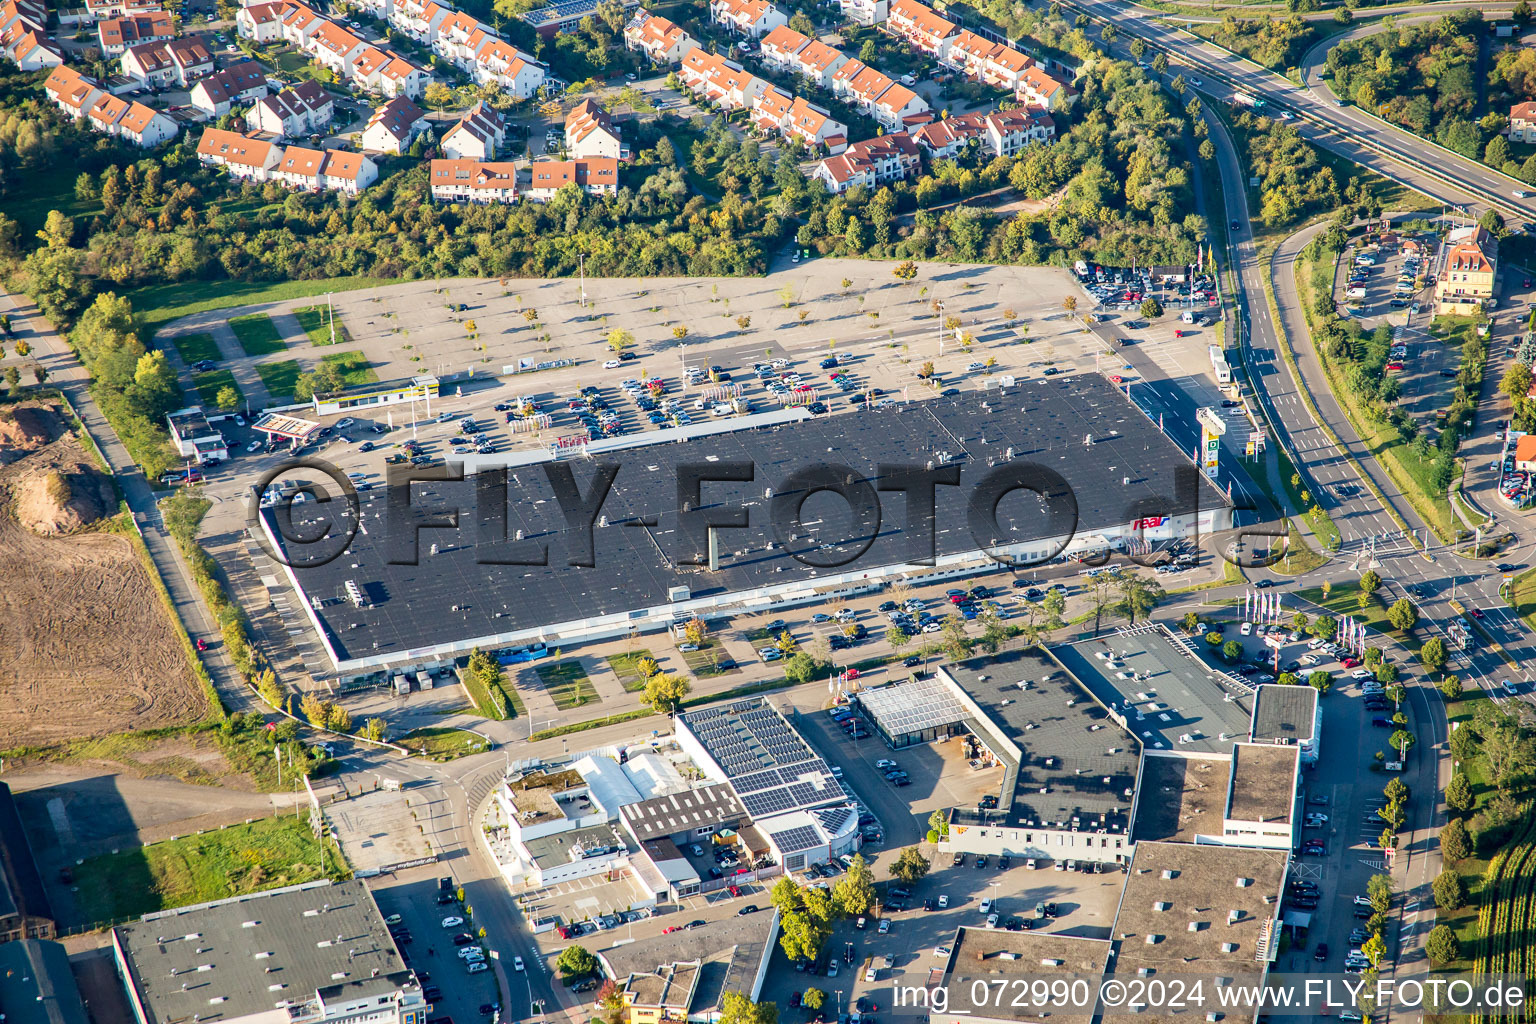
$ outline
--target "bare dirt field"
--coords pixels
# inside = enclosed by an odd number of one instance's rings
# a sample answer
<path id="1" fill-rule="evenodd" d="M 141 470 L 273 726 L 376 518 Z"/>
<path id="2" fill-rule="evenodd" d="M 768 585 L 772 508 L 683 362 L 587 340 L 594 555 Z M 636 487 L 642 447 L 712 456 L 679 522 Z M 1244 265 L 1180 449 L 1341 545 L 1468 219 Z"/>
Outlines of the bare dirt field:
<path id="1" fill-rule="evenodd" d="M 17 507 L 24 507 L 30 524 L 53 532 L 88 528 L 92 512 L 100 513 L 100 481 L 93 479 L 85 452 L 55 411 L 25 407 L 4 418 L 14 425 L 18 412 L 27 429 L 0 432 L 0 498 L 6 507 L 0 521 L 0 673 L 0 749 L 47 745 L 115 732 L 187 724 L 203 718 L 207 703 L 149 576 L 126 538 L 99 530 L 64 536 L 39 536 L 16 520 Z M 38 487 L 51 476 L 63 476 L 71 492 L 59 508 L 49 509 Z"/>

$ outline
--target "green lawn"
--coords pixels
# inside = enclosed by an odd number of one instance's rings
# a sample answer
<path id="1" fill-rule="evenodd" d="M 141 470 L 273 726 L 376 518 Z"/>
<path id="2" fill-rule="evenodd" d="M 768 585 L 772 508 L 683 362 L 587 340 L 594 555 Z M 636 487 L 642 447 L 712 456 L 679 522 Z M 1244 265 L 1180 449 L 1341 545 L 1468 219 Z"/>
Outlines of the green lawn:
<path id="1" fill-rule="evenodd" d="M 220 390 L 227 386 L 233 388 L 243 404 L 244 398 L 243 393 L 236 383 L 230 370 L 224 369 L 194 374 L 193 381 L 202 404 L 209 409 L 217 408 L 216 399 Z"/>
<path id="2" fill-rule="evenodd" d="M 125 293 L 134 308 L 136 322 L 145 329 L 144 337 L 152 338 L 157 330 L 170 322 L 195 313 L 250 304 L 265 303 L 310 297 L 318 294 L 378 287 L 396 282 L 388 280 L 363 277 L 289 281 L 276 283 L 229 280 L 201 281 L 183 281 L 134 289 Z M 226 212 L 237 210 L 240 204 L 228 204 Z"/>
<path id="3" fill-rule="evenodd" d="M 445 727 L 428 727 L 415 730 L 400 737 L 395 742 L 408 749 L 422 753 L 436 761 L 445 761 L 491 749 L 488 742 L 476 733 L 461 729 Z"/>
<path id="4" fill-rule="evenodd" d="M 335 366 L 348 386 L 353 386 L 377 382 L 380 379 L 361 352 L 355 351 L 328 354 L 322 357 L 322 361 Z"/>
<path id="5" fill-rule="evenodd" d="M 332 316 L 328 314 L 326 306 L 317 304 L 292 310 L 293 314 L 313 343 L 318 346 L 327 346 L 338 343 L 347 344 L 352 340 L 340 316 L 334 316 L 335 340 L 331 337 Z"/>
<path id="6" fill-rule="evenodd" d="M 116 921 L 152 912 L 319 879 L 320 851 L 305 817 L 288 816 L 266 819 L 92 858 L 75 868 L 76 904 L 85 923 Z M 327 845 L 326 864 L 330 877 L 343 878 L 350 874 L 333 843 Z"/>
<path id="7" fill-rule="evenodd" d="M 654 657 L 648 648 L 607 657 L 608 664 L 620 681 L 626 692 L 637 692 L 644 689 L 645 680 L 636 666 L 642 659 Z"/>
<path id="8" fill-rule="evenodd" d="M 213 337 L 205 333 L 174 336 L 171 340 L 185 364 L 190 365 L 201 360 L 222 361 L 222 356 Z"/>
<path id="9" fill-rule="evenodd" d="M 600 699 L 579 661 L 571 660 L 553 664 L 539 665 L 536 671 L 550 697 L 561 710 L 568 710 L 591 703 L 597 703 Z"/>
<path id="10" fill-rule="evenodd" d="M 274 399 L 283 400 L 291 399 L 301 370 L 300 365 L 296 359 L 269 363 L 256 364 L 255 368 L 268 392 Z"/>
<path id="11" fill-rule="evenodd" d="M 247 356 L 258 356 L 284 351 L 286 346 L 267 314 L 250 314 L 228 320 L 228 324 L 238 338 L 242 348 Z"/>

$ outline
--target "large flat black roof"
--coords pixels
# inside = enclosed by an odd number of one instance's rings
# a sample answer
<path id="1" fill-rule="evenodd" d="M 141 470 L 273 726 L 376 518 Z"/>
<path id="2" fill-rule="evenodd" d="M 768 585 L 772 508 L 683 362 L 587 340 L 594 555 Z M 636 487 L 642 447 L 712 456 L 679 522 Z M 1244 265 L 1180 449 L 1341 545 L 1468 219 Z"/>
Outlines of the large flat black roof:
<path id="1" fill-rule="evenodd" d="M 310 549 L 289 550 L 298 584 L 322 605 L 316 613 L 340 661 L 382 658 L 571 621 L 665 607 L 681 585 L 694 600 L 912 563 L 918 532 L 909 530 L 903 494 L 883 493 L 878 531 L 866 550 L 859 553 L 870 533 L 835 494 L 814 494 L 803 505 L 800 531 L 780 543 L 770 522 L 771 497 L 804 492 L 784 485 L 790 474 L 820 465 L 845 466 L 854 481 L 891 482 L 881 464 L 959 466 L 960 485 L 937 487 L 935 545 L 938 557 L 963 555 L 985 544 L 1040 542 L 1042 551 L 1065 532 L 1064 520 L 1024 491 L 1014 491 L 997 505 L 1001 535 L 973 539 L 967 506 L 979 481 L 1004 464 L 1033 464 L 1061 475 L 1076 502 L 1076 536 L 1127 527 L 1133 518 L 1223 508 L 1229 503 L 1205 478 L 1180 501 L 1174 473 L 1191 461 L 1105 378 L 1094 374 L 1033 381 L 1010 387 L 768 427 L 748 428 L 604 455 L 620 467 L 601 511 L 609 525 L 593 529 L 595 567 L 570 566 L 568 540 L 581 535 L 568 527 L 543 467 L 525 464 L 509 469 L 504 544 L 481 541 L 475 480 L 414 485 L 413 503 L 426 514 L 435 506 L 462 509 L 458 530 L 421 530 L 417 565 L 389 564 L 413 531 L 386 521 L 386 489 L 361 493 L 363 529 L 342 555 L 322 565 L 303 565 Z M 719 570 L 674 563 L 706 555 L 704 541 L 679 532 L 678 465 L 750 462 L 753 481 L 704 484 L 701 508 L 723 514 L 739 504 L 750 513 L 748 528 L 720 530 Z M 525 542 L 548 546 L 548 565 L 487 564 L 511 556 L 519 530 Z M 596 466 L 580 458 L 566 461 L 584 494 L 596 475 Z M 319 505 L 294 505 L 295 530 L 319 524 Z M 857 558 L 840 568 L 812 568 L 791 557 L 793 551 L 828 563 L 836 556 Z M 349 581 L 363 601 L 348 600 Z M 268 509 L 270 522 L 286 513 Z"/>

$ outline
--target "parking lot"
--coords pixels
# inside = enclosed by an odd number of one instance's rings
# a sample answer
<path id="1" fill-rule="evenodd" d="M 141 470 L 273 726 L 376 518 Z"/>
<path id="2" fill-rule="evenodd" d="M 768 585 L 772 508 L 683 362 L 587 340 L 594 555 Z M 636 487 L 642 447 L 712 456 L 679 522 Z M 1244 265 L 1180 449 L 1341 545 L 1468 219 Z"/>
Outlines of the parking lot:
<path id="1" fill-rule="evenodd" d="M 969 856 L 962 867 L 941 851 L 930 874 L 912 889 L 902 910 L 890 910 L 886 902 L 858 929 L 856 921 L 839 921 L 817 964 L 794 964 L 776 947 L 761 998 L 778 1003 L 782 1020 L 812 1020 L 818 1013 L 797 1008 L 796 994 L 815 987 L 828 996 L 820 1014 L 828 1020 L 859 1007 L 876 1015 L 887 1012 L 891 984 L 922 985 L 933 967 L 941 967 L 947 954 L 935 954 L 941 948 L 947 951 L 959 926 L 983 927 L 988 917 L 981 912 L 982 901 L 990 899 L 1002 922 L 1078 937 L 1109 938 L 1124 876 L 1117 871 L 1100 875 L 1042 869 L 1030 871 L 1018 860 L 1002 871 L 994 858 L 981 870 Z M 1039 903 L 1054 904 L 1055 917 L 1036 918 Z M 874 980 L 865 980 L 869 967 L 875 968 Z M 881 922 L 889 920 L 888 931 L 881 933 Z"/>
<path id="2" fill-rule="evenodd" d="M 409 966 L 415 970 L 433 1006 L 434 1019 L 449 1017 L 458 1022 L 482 1020 L 480 1008 L 498 1002 L 496 976 L 489 968 L 472 972 L 458 953 L 467 948 L 481 949 L 478 940 L 455 945 L 455 936 L 469 935 L 474 929 L 453 891 L 442 890 L 432 867 L 402 872 L 398 877 L 382 876 L 373 883 L 374 896 Z M 444 928 L 444 919 L 460 918 L 462 923 Z"/>

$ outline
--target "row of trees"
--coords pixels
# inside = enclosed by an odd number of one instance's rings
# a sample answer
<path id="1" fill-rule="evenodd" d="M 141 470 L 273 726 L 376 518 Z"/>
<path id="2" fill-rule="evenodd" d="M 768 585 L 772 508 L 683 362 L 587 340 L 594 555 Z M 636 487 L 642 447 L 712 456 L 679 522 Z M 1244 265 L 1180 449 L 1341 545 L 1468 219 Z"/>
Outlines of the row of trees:
<path id="1" fill-rule="evenodd" d="M 873 873 L 861 855 L 855 854 L 845 874 L 830 888 L 803 885 L 790 875 L 784 875 L 772 888 L 769 898 L 780 914 L 780 947 L 792 961 L 810 961 L 818 958 L 838 918 L 866 915 L 874 906 L 877 900 Z M 892 876 L 913 884 L 926 875 L 931 865 L 916 848 L 905 848 L 892 866 Z"/>

